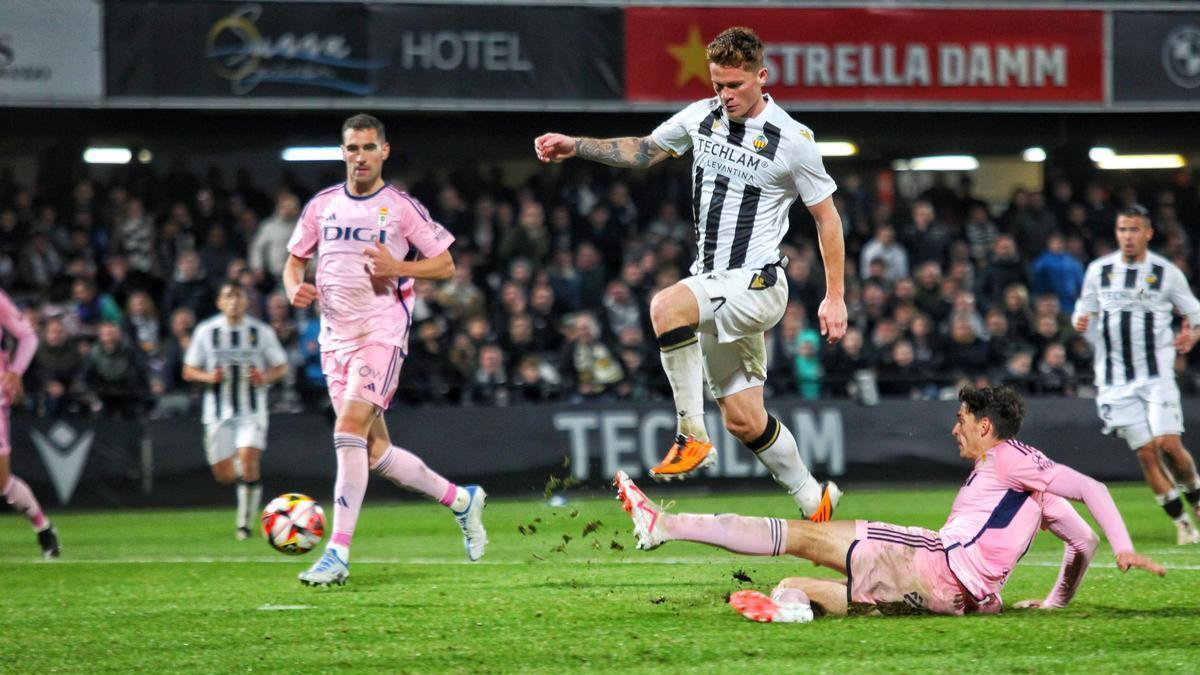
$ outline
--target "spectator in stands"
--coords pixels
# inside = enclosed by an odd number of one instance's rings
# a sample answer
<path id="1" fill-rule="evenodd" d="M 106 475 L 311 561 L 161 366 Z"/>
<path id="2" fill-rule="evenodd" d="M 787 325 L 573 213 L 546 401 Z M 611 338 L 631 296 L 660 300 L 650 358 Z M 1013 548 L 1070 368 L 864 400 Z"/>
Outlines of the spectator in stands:
<path id="1" fill-rule="evenodd" d="M 230 245 L 228 232 L 223 225 L 214 225 L 207 230 L 204 244 L 197 252 L 206 276 L 210 279 L 222 279 L 229 269 L 232 262 L 239 257 L 237 253 Z"/>
<path id="2" fill-rule="evenodd" d="M 908 276 L 909 272 L 908 254 L 904 247 L 896 241 L 894 226 L 885 223 L 878 226 L 875 230 L 873 238 L 863 246 L 860 256 L 860 275 L 865 279 L 871 262 L 878 259 L 883 261 L 884 269 L 883 274 L 889 286 L 898 280 Z"/>
<path id="3" fill-rule="evenodd" d="M 897 340 L 892 346 L 890 357 L 880 369 L 878 380 L 879 392 L 881 396 L 911 399 L 931 398 L 936 387 L 931 386 L 931 374 L 916 362 L 912 344 L 908 340 Z"/>
<path id="4" fill-rule="evenodd" d="M 471 278 L 472 271 L 469 265 L 465 264 L 456 265 L 454 274 L 452 278 L 442 283 L 434 294 L 433 299 L 445 313 L 447 318 L 452 321 L 462 321 L 475 316 L 485 315 L 485 299 L 483 293 L 473 282 Z"/>
<path id="5" fill-rule="evenodd" d="M 928 261 L 932 261 L 942 265 L 948 261 L 948 255 L 951 238 L 945 227 L 935 219 L 934 205 L 924 199 L 914 202 L 911 211 L 911 223 L 903 229 L 901 241 L 908 251 L 909 264 L 918 266 Z"/>
<path id="6" fill-rule="evenodd" d="M 95 337 L 99 324 L 104 321 L 113 322 L 120 322 L 122 318 L 120 308 L 108 293 L 101 293 L 93 281 L 85 279 L 78 279 L 72 283 L 72 312 L 74 316 L 77 333 L 89 337 Z"/>
<path id="7" fill-rule="evenodd" d="M 997 384 L 1009 386 L 1023 394 L 1034 394 L 1038 375 L 1033 371 L 1034 357 L 1033 352 L 1025 351 L 1017 351 L 1011 355 L 1001 371 L 992 374 L 991 381 Z"/>
<path id="8" fill-rule="evenodd" d="M 589 401 L 609 401 L 615 398 L 616 385 L 624 379 L 624 372 L 616 352 L 602 338 L 595 319 L 590 313 L 582 312 L 576 314 L 569 323 L 569 335 L 559 360 L 559 367 L 568 400 L 575 403 Z"/>
<path id="9" fill-rule="evenodd" d="M 1045 251 L 1034 260 L 1032 268 L 1032 282 L 1031 291 L 1035 296 L 1045 293 L 1051 293 L 1057 296 L 1062 310 L 1069 316 L 1073 311 L 1075 300 L 1079 296 L 1082 286 L 1084 271 L 1083 264 L 1066 252 L 1065 240 L 1062 235 L 1056 232 L 1047 237 Z"/>
<path id="10" fill-rule="evenodd" d="M 509 405 L 512 394 L 504 364 L 504 356 L 499 346 L 494 344 L 484 344 L 479 348 L 477 366 L 463 393 L 461 403 L 468 405 L 482 405 L 496 407 L 503 407 Z"/>
<path id="11" fill-rule="evenodd" d="M 864 340 L 862 330 L 851 325 L 841 341 L 822 350 L 824 378 L 824 382 L 830 395 L 836 397 L 849 397 L 856 372 L 870 370 L 870 363 L 864 349 Z"/>
<path id="12" fill-rule="evenodd" d="M 147 369 L 142 353 L 125 340 L 117 323 L 105 320 L 99 326 L 97 339 L 85 361 L 81 378 L 89 393 L 93 395 L 92 409 L 105 415 L 135 418 L 143 411 L 148 392 Z"/>
<path id="13" fill-rule="evenodd" d="M 547 259 L 550 249 L 550 239 L 545 223 L 545 211 L 541 204 L 533 201 L 521 206 L 517 226 L 503 235 L 497 252 L 498 260 L 502 265 L 506 265 L 518 257 L 532 260 L 540 264 Z"/>
<path id="14" fill-rule="evenodd" d="M 1031 341 L 1034 332 L 1033 319 L 1027 288 L 1021 284 L 1012 284 L 1004 289 L 1003 300 L 1003 307 L 1008 323 L 1011 336 L 1024 341 Z"/>
<path id="15" fill-rule="evenodd" d="M 523 357 L 518 363 L 513 380 L 513 394 L 512 399 L 514 404 L 534 404 L 550 402 L 558 398 L 556 383 L 549 380 L 546 376 L 547 371 L 554 372 L 540 357 L 531 354 Z"/>
<path id="16" fill-rule="evenodd" d="M 985 374 L 988 369 L 988 345 L 976 332 L 971 315 L 958 313 L 951 316 L 949 336 L 944 344 L 945 368 L 952 373 L 973 377 Z"/>
<path id="17" fill-rule="evenodd" d="M 32 375 L 32 383 L 27 389 L 34 405 L 39 414 L 55 417 L 72 412 L 78 412 L 76 397 L 78 385 L 77 378 L 84 360 L 78 346 L 68 333 L 61 319 L 51 318 L 45 322 L 41 339 L 34 357 L 33 366 L 27 376 Z"/>
<path id="18" fill-rule="evenodd" d="M 277 283 L 288 257 L 287 243 L 294 229 L 300 213 L 300 202 L 296 195 L 282 190 L 277 196 L 273 214 L 259 224 L 249 248 L 248 264 L 260 285 L 272 287 Z"/>
<path id="19" fill-rule="evenodd" d="M 135 291 L 129 298 L 125 307 L 125 319 L 123 331 L 142 351 L 147 356 L 159 354 L 160 349 L 160 331 L 161 325 L 159 315 L 152 298 L 145 291 Z"/>
<path id="20" fill-rule="evenodd" d="M 991 258 L 981 271 L 977 286 L 978 298 L 985 309 L 1001 302 L 1006 288 L 1014 284 L 1020 284 L 1028 288 L 1028 277 L 1025 266 L 1020 257 L 1018 249 L 1012 236 L 1005 234 L 998 236 L 993 247 Z"/>
<path id="21" fill-rule="evenodd" d="M 181 307 L 170 314 L 169 335 L 163 342 L 161 352 L 162 365 L 157 377 L 162 391 L 168 394 L 174 393 L 180 390 L 184 355 L 190 345 L 192 332 L 197 322 L 194 312 L 189 308 Z"/>
<path id="22" fill-rule="evenodd" d="M 17 274 L 19 286 L 26 289 L 44 289 L 49 287 L 64 269 L 64 263 L 58 251 L 52 243 L 50 230 L 45 228 L 36 228 L 31 233 L 29 242 L 22 251 L 17 264 Z"/>
<path id="23" fill-rule="evenodd" d="M 1053 396 L 1075 396 L 1075 374 L 1072 366 L 1066 357 L 1066 347 L 1061 343 L 1055 342 L 1047 345 L 1044 349 L 1037 368 L 1035 388 L 1038 394 Z"/>
<path id="24" fill-rule="evenodd" d="M 988 261 L 995 242 L 999 234 L 996 224 L 992 221 L 985 204 L 981 203 L 975 203 L 967 210 L 967 218 L 964 224 L 964 233 L 968 245 L 971 259 L 976 268 L 983 268 Z"/>
<path id="25" fill-rule="evenodd" d="M 185 250 L 178 256 L 173 277 L 167 288 L 164 300 L 164 311 L 171 313 L 182 307 L 189 308 L 198 319 L 204 319 L 214 313 L 215 301 L 214 291 L 195 251 Z"/>
<path id="26" fill-rule="evenodd" d="M 628 287 L 619 280 L 614 280 L 608 284 L 603 298 L 604 322 L 608 329 L 610 335 L 619 335 L 626 327 L 635 327 L 640 329 L 644 323 L 642 315 L 641 304 L 633 295 Z"/>

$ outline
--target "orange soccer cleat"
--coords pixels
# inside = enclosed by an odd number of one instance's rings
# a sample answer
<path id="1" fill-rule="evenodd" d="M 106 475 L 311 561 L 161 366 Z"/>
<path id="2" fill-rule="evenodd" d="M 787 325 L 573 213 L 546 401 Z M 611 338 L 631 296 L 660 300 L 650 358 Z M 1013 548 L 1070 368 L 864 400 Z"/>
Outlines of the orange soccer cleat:
<path id="1" fill-rule="evenodd" d="M 842 492 L 836 484 L 831 481 L 825 481 L 821 483 L 822 491 L 822 496 L 818 507 L 813 513 L 808 515 L 808 520 L 819 523 L 832 521 L 833 513 L 839 502 Z"/>
<path id="2" fill-rule="evenodd" d="M 792 622 L 801 623 L 813 621 L 814 616 L 810 604 L 800 603 L 778 603 L 773 599 L 755 590 L 741 590 L 731 594 L 728 601 L 733 610 L 750 620 L 760 622 Z"/>
<path id="3" fill-rule="evenodd" d="M 683 480 L 699 470 L 715 463 L 718 453 L 710 442 L 698 440 L 690 435 L 677 434 L 674 443 L 661 463 L 649 471 L 652 478 L 657 481 Z"/>

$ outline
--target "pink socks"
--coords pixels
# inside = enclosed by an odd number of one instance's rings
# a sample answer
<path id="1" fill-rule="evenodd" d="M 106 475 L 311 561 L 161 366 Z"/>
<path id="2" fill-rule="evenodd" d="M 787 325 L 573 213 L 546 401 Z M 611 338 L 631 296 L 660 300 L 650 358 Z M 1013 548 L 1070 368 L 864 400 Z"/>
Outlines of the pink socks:
<path id="1" fill-rule="evenodd" d="M 332 534 L 329 544 L 348 548 L 352 539 L 368 482 L 368 455 L 366 439 L 352 434 L 334 433 L 334 443 L 338 461 L 337 473 L 334 491 L 335 495 Z"/>
<path id="2" fill-rule="evenodd" d="M 10 475 L 10 479 L 3 492 L 6 502 L 16 510 L 24 514 L 29 520 L 36 531 L 40 531 L 47 526 L 47 521 L 36 498 L 26 483 L 14 475 Z"/>
<path id="3" fill-rule="evenodd" d="M 388 448 L 371 469 L 398 486 L 411 491 L 424 494 L 447 506 L 451 506 L 457 493 L 457 487 L 452 483 L 429 468 L 419 457 L 408 451 L 393 445 Z"/>
<path id="4" fill-rule="evenodd" d="M 778 518 L 748 517 L 731 514 L 711 515 L 685 514 L 664 514 L 663 525 L 671 539 L 705 543 L 721 547 L 736 553 L 765 556 L 778 556 L 786 553 L 787 531 L 787 521 Z"/>

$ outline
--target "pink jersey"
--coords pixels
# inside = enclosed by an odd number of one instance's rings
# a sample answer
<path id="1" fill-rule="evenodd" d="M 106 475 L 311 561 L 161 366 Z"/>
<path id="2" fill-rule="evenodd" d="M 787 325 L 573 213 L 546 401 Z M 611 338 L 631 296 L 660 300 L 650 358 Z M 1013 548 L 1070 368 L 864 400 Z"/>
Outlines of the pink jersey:
<path id="1" fill-rule="evenodd" d="M 288 250 L 297 257 L 309 259 L 319 254 L 316 272 L 316 285 L 322 313 L 322 326 L 318 341 L 323 352 L 375 342 L 406 349 L 413 301 L 411 279 L 373 279 L 367 271 L 364 250 L 381 241 L 395 259 L 432 258 L 446 251 L 454 240 L 449 231 L 431 219 L 425 208 L 414 198 L 389 185 L 368 196 L 358 197 L 350 195 L 344 183 L 326 189 L 314 196 L 305 207 L 288 244 Z"/>
<path id="2" fill-rule="evenodd" d="M 1134 550 L 1128 533 L 1116 507 L 1103 484 L 1068 467 L 1051 461 L 1036 449 L 1014 439 L 995 446 L 976 462 L 974 470 L 958 493 L 947 521 L 939 532 L 951 571 L 980 606 L 1000 601 L 1000 592 L 1013 568 L 1028 549 L 1039 527 L 1046 527 L 1062 537 L 1064 528 L 1068 528 L 1075 539 L 1086 538 L 1078 526 L 1082 521 L 1061 498 L 1083 501 L 1106 535 L 1115 553 Z"/>
<path id="3" fill-rule="evenodd" d="M 11 359 L 6 352 L 0 350 L 0 376 L 10 371 L 22 376 L 35 355 L 38 341 L 36 333 L 27 320 L 23 317 L 15 304 L 6 293 L 0 290 L 0 343 L 6 333 L 13 336 L 18 342 Z M 4 392 L 0 391 L 0 406 L 6 406 L 11 403 Z"/>

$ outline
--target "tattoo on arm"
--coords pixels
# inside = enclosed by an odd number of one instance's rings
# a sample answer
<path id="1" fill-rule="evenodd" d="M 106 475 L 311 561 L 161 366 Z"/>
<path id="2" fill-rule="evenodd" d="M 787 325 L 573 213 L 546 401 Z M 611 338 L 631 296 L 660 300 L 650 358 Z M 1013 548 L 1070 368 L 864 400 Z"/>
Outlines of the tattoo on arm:
<path id="1" fill-rule="evenodd" d="M 576 139 L 576 156 L 615 167 L 634 168 L 645 168 L 657 162 L 667 154 L 648 136 L 640 138 L 631 137 L 612 139 L 603 139 L 581 138 Z"/>

